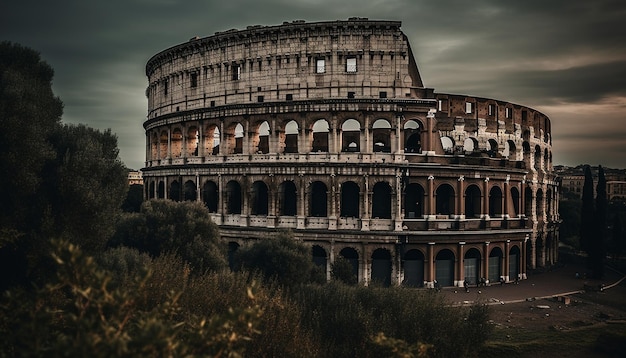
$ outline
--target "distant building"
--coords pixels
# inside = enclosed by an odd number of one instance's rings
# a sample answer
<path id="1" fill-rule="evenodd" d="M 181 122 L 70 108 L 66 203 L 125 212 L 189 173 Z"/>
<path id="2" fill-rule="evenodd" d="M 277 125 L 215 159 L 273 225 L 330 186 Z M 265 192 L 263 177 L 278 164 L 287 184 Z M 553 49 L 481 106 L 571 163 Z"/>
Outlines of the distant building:
<path id="1" fill-rule="evenodd" d="M 555 172 L 561 179 L 562 189 L 565 192 L 575 193 L 578 197 L 582 197 L 582 192 L 585 180 L 584 173 L 584 166 L 571 167 L 557 166 L 555 168 Z M 617 201 L 626 202 L 626 170 L 622 169 L 618 169 L 604 168 L 605 174 L 605 178 L 607 182 L 607 199 L 611 202 Z M 596 193 L 597 177 L 598 167 L 591 167 L 594 181 L 593 192 L 595 197 Z"/>
<path id="2" fill-rule="evenodd" d="M 142 172 L 140 171 L 129 171 L 128 175 L 128 179 L 129 185 L 142 185 L 144 184 Z"/>
<path id="3" fill-rule="evenodd" d="M 230 30 L 203 38 L 195 38 L 154 55 L 146 64 L 148 112 L 144 125 L 146 136 L 145 197 L 204 202 L 232 252 L 251 241 L 269 238 L 279 229 L 290 229 L 295 237 L 311 247 L 312 259 L 330 276 L 330 265 L 340 256 L 351 262 L 359 282 L 433 287 L 436 280 L 441 286 L 462 286 L 465 279 L 474 284 L 484 277 L 488 282 L 509 281 L 526 278 L 527 270 L 556 263 L 559 237 L 559 187 L 552 167 L 551 124 L 547 116 L 532 108 L 505 101 L 466 95 L 439 93 L 424 86 L 409 41 L 397 22 L 352 18 L 346 21 L 314 22 L 295 21 L 276 26 L 251 26 L 244 30 Z"/>

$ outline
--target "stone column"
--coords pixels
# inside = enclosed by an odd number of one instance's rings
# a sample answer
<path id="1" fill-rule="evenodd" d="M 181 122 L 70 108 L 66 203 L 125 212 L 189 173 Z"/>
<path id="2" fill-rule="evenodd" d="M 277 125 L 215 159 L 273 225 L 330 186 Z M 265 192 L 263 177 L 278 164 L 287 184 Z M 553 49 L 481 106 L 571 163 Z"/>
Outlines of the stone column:
<path id="1" fill-rule="evenodd" d="M 434 185 L 434 176 L 430 175 L 428 178 L 427 193 L 426 200 L 426 204 L 424 207 L 425 211 L 423 216 L 428 219 L 433 219 L 435 214 L 435 208 Z"/>
<path id="2" fill-rule="evenodd" d="M 483 278 L 485 278 L 486 282 L 489 283 L 488 276 L 489 278 L 489 246 L 490 242 L 485 242 L 483 245 L 483 249 L 484 253 L 483 255 L 484 259 L 482 263 L 483 263 L 483 266 L 481 276 Z"/>
<path id="3" fill-rule="evenodd" d="M 458 179 L 458 187 L 457 208 L 458 217 L 461 219 L 465 219 L 465 196 L 464 189 L 465 191 L 464 180 L 464 176 L 460 176 Z"/>
<path id="4" fill-rule="evenodd" d="M 487 176 L 484 180 L 483 191 L 483 218 L 488 219 L 489 219 L 489 210 L 490 212 L 489 201 L 490 196 L 489 189 L 489 179 Z"/>
<path id="5" fill-rule="evenodd" d="M 464 248 L 465 242 L 459 242 L 458 246 L 457 265 L 458 279 L 455 285 L 459 287 L 463 287 L 464 285 L 465 278 L 464 267 Z"/>
<path id="6" fill-rule="evenodd" d="M 362 184 L 363 189 L 362 193 L 363 197 L 363 206 L 361 224 L 361 231 L 369 231 L 370 227 L 370 220 L 371 216 L 370 203 L 369 180 L 368 175 L 364 175 L 363 178 L 363 186 Z"/>
<path id="7" fill-rule="evenodd" d="M 425 286 L 428 288 L 434 288 L 435 272 L 434 252 L 434 248 L 435 242 L 429 242 L 427 249 L 427 255 L 425 265 L 425 278 L 427 281 Z"/>

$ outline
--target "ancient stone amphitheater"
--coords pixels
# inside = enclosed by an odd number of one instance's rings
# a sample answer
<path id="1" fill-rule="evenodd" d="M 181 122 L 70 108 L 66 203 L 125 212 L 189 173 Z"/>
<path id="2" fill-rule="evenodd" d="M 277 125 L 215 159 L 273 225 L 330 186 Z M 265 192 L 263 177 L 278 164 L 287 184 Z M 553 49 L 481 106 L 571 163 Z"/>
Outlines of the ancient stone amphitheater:
<path id="1" fill-rule="evenodd" d="M 424 86 L 408 40 L 397 22 L 352 18 L 345 21 L 313 22 L 295 21 L 276 26 L 251 26 L 244 30 L 231 30 L 193 39 L 155 54 L 146 65 L 148 109 L 146 122 L 146 162 L 143 171 L 146 198 L 200 201 L 206 205 L 232 251 L 252 240 L 268 238 L 283 228 L 311 247 L 312 259 L 330 274 L 333 261 L 341 255 L 351 262 L 360 282 L 433 287 L 437 281 L 442 286 L 463 285 L 464 279 L 474 284 L 483 278 L 490 282 L 524 279 L 528 270 L 556 262 L 558 238 L 558 185 L 552 166 L 550 118 L 532 108 L 500 100 L 437 92 Z"/>

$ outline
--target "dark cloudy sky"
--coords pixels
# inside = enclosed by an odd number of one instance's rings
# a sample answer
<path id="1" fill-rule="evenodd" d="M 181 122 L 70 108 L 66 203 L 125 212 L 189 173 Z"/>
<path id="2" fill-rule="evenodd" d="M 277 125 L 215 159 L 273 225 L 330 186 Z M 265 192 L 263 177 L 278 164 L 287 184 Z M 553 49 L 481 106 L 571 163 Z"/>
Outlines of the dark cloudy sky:
<path id="1" fill-rule="evenodd" d="M 425 85 L 438 91 L 496 98 L 533 107 L 548 115 L 552 119 L 554 164 L 574 165 L 585 163 L 626 169 L 626 0 L 531 0 L 515 1 L 493 0 L 255 0 L 94 0 L 21 0 L 4 2 L 0 9 L 0 40 L 9 40 L 37 50 L 55 70 L 54 91 L 65 104 L 64 123 L 84 123 L 95 128 L 110 129 L 117 134 L 121 158 L 128 167 L 136 169 L 143 167 L 145 152 L 145 138 L 142 124 L 147 113 L 145 63 L 153 54 L 196 36 L 204 37 L 232 28 L 243 29 L 249 25 L 276 25 L 298 19 L 309 21 L 339 20 L 354 16 L 402 21 L 402 29 L 408 36 Z"/>

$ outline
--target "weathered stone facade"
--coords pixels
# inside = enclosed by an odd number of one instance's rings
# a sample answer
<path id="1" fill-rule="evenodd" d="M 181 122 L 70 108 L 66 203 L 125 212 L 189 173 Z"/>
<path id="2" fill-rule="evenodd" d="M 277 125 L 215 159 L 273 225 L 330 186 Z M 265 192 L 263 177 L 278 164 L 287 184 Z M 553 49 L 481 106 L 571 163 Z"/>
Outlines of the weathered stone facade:
<path id="1" fill-rule="evenodd" d="M 291 229 L 297 238 L 312 246 L 313 260 L 330 272 L 330 265 L 339 254 L 352 262 L 360 281 L 433 287 L 435 280 L 443 285 L 462 285 L 465 278 L 472 283 L 483 277 L 490 281 L 524 279 L 528 269 L 557 261 L 558 227 L 558 187 L 552 170 L 550 120 L 532 108 L 498 100 L 439 93 L 423 86 L 408 40 L 400 29 L 400 22 L 356 18 L 343 21 L 308 23 L 297 21 L 277 26 L 253 26 L 241 31 L 231 30 L 203 38 L 197 38 L 158 53 L 147 62 L 149 112 L 144 125 L 146 132 L 146 166 L 143 170 L 146 197 L 201 201 L 206 204 L 232 250 L 252 239 L 264 239 L 279 229 Z"/>

